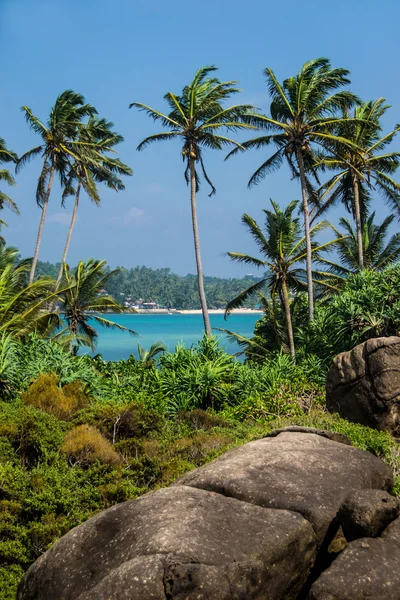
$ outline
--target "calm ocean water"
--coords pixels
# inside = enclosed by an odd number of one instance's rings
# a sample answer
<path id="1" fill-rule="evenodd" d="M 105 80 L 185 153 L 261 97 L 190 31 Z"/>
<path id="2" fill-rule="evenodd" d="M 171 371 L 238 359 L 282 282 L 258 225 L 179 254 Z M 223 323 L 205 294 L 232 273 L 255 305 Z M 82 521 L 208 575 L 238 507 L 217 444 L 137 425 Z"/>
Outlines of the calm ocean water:
<path id="1" fill-rule="evenodd" d="M 131 353 L 137 356 L 137 343 L 147 350 L 154 342 L 159 340 L 163 341 L 169 351 L 173 351 L 177 344 L 183 342 L 187 348 L 199 341 L 203 334 L 203 323 L 202 316 L 197 314 L 174 314 L 145 315 L 141 314 L 131 315 L 111 315 L 110 319 L 137 332 L 140 337 L 133 336 L 126 332 L 98 327 L 99 336 L 95 354 L 100 353 L 105 360 L 118 360 L 128 358 Z M 261 314 L 232 314 L 225 322 L 223 314 L 211 314 L 210 318 L 212 327 L 226 328 L 250 338 L 253 333 L 255 323 L 260 318 Z M 232 343 L 220 332 L 212 332 L 221 339 L 221 345 L 230 353 L 237 352 L 239 348 L 236 343 Z"/>

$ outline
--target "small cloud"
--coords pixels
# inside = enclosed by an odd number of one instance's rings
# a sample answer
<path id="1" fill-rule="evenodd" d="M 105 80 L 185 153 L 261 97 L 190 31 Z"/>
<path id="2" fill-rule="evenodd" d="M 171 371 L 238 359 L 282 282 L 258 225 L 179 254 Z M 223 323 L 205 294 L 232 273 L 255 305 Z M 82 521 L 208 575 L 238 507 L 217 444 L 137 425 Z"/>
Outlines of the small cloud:
<path id="1" fill-rule="evenodd" d="M 143 187 L 143 191 L 147 193 L 157 194 L 158 193 L 163 193 L 166 191 L 164 187 L 156 183 L 151 183 L 153 184 L 148 184 Z"/>
<path id="2" fill-rule="evenodd" d="M 56 213 L 52 215 L 49 216 L 47 220 L 49 222 L 58 223 L 66 226 L 70 226 L 69 225 L 71 221 L 72 213 L 63 212 L 61 213 Z M 79 217 L 76 218 L 79 219 Z"/>
<path id="3" fill-rule="evenodd" d="M 132 207 L 129 211 L 124 214 L 124 223 L 129 225 L 131 224 L 135 224 L 145 215 L 144 210 L 134 207 Z"/>

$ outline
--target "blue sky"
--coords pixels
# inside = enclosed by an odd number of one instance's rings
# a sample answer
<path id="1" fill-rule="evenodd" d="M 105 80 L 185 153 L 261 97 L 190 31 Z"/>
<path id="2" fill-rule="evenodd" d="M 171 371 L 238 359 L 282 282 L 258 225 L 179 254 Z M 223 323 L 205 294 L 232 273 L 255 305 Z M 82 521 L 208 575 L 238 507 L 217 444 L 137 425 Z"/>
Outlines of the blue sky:
<path id="1" fill-rule="evenodd" d="M 195 271 L 188 190 L 184 180 L 179 144 L 165 142 L 138 153 L 136 147 L 142 138 L 159 129 L 144 114 L 128 109 L 129 102 L 138 101 L 165 110 L 162 97 L 168 90 L 178 93 L 201 65 L 212 64 L 218 65 L 220 79 L 238 79 L 243 92 L 238 98 L 266 110 L 269 102 L 261 71 L 268 66 L 282 79 L 295 73 L 305 61 L 320 56 L 329 56 L 333 65 L 348 68 L 352 73 L 352 90 L 365 99 L 384 96 L 392 106 L 385 120 L 386 129 L 400 121 L 400 81 L 397 73 L 399 4 L 393 0 L 373 1 L 338 0 L 334 3 L 288 0 L 281 5 L 258 0 L 246 3 L 236 1 L 204 0 L 200 3 L 154 0 L 0 0 L 0 44 L 3 57 L 0 132 L 10 148 L 21 154 L 37 144 L 36 137 L 25 124 L 20 107 L 27 104 L 42 120 L 46 117 L 57 95 L 69 88 L 84 94 L 102 115 L 113 122 L 126 141 L 120 146 L 120 157 L 134 169 L 134 176 L 126 181 L 126 191 L 118 193 L 103 189 L 101 209 L 96 207 L 83 197 L 69 256 L 70 265 L 88 257 L 106 258 L 110 265 L 168 267 L 181 274 Z M 218 191 L 210 200 L 205 184 L 198 197 L 198 212 L 205 274 L 230 277 L 243 275 L 249 269 L 232 263 L 223 254 L 228 251 L 253 252 L 253 245 L 240 221 L 241 214 L 247 212 L 259 220 L 271 197 L 282 204 L 300 197 L 298 183 L 291 180 L 285 167 L 249 192 L 246 181 L 264 157 L 257 151 L 223 162 L 223 153 L 208 152 L 205 157 L 209 173 Z M 32 256 L 40 214 L 35 202 L 35 188 L 41 162 L 33 161 L 18 177 L 18 188 L 11 192 L 21 211 L 20 218 L 6 210 L 2 216 L 10 226 L 4 233 L 8 243 L 18 246 L 24 256 Z M 51 198 L 40 258 L 56 262 L 61 256 L 72 204 L 61 209 L 59 189 L 55 189 Z M 389 212 L 377 197 L 375 206 L 381 218 Z M 334 222 L 339 211 L 332 211 L 329 216 Z M 397 141 L 392 149 L 400 149 Z"/>

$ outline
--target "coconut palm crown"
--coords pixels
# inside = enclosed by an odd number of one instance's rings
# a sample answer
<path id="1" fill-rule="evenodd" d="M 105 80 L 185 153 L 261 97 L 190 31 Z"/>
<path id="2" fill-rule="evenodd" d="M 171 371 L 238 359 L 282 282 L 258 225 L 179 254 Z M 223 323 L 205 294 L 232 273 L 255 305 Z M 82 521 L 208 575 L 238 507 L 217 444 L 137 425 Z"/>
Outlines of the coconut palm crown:
<path id="1" fill-rule="evenodd" d="M 256 114 L 248 115 L 248 122 L 271 133 L 247 141 L 231 151 L 228 157 L 243 149 L 263 149 L 273 144 L 276 149 L 259 167 L 253 174 L 248 183 L 249 187 L 256 185 L 271 172 L 279 168 L 286 158 L 294 177 L 299 177 L 301 185 L 305 233 L 307 249 L 307 274 L 309 317 L 313 319 L 313 293 L 308 196 L 312 189 L 307 173 L 318 179 L 314 164 L 314 150 L 318 147 L 324 147 L 335 142 L 345 145 L 350 143 L 333 131 L 338 121 L 337 111 L 351 108 L 359 99 L 350 91 L 338 89 L 350 83 L 348 70 L 340 68 L 332 68 L 329 59 L 319 58 L 304 64 L 297 74 L 280 84 L 273 71 L 268 68 L 264 71 L 271 100 L 270 109 L 270 116 Z"/>
<path id="2" fill-rule="evenodd" d="M 387 216 L 380 225 L 375 222 L 375 211 L 367 219 L 363 226 L 362 235 L 364 266 L 367 269 L 379 271 L 390 265 L 400 260 L 400 233 L 395 233 L 387 240 L 389 229 L 395 219 L 394 215 Z M 335 230 L 339 237 L 336 250 L 337 250 L 341 265 L 335 265 L 333 271 L 338 274 L 345 277 L 360 270 L 359 263 L 357 232 L 347 218 L 341 217 L 339 222 L 342 230 Z"/>
<path id="3" fill-rule="evenodd" d="M 90 259 L 85 264 L 81 261 L 75 269 L 71 270 L 68 265 L 64 265 L 64 271 L 63 286 L 66 290 L 62 297 L 61 309 L 65 326 L 55 337 L 62 340 L 68 339 L 70 350 L 76 350 L 82 345 L 87 346 L 93 350 L 98 334 L 91 322 L 107 328 L 117 329 L 137 335 L 135 332 L 115 322 L 100 315 L 102 313 L 120 313 L 125 310 L 113 297 L 103 291 L 107 281 L 119 270 L 105 272 L 106 260 L 96 260 Z"/>
<path id="4" fill-rule="evenodd" d="M 336 130 L 339 136 L 350 140 L 354 144 L 338 149 L 337 144 L 333 143 L 330 154 L 319 159 L 318 164 L 322 168 L 336 171 L 335 175 L 321 188 L 321 196 L 322 204 L 317 214 L 321 213 L 339 201 L 353 214 L 356 222 L 359 267 L 364 269 L 363 244 L 363 225 L 366 221 L 372 191 L 377 191 L 393 212 L 400 218 L 400 184 L 393 179 L 393 175 L 400 166 L 400 152 L 388 152 L 388 147 L 399 130 L 398 126 L 386 135 L 382 135 L 380 120 L 389 107 L 385 102 L 384 97 L 377 100 L 366 102 L 355 108 L 352 119 L 347 119 L 347 113 L 343 113 L 343 119 L 337 122 Z"/>
<path id="5" fill-rule="evenodd" d="M 16 173 L 27 163 L 35 157 L 42 156 L 43 164 L 38 180 L 36 191 L 36 201 L 42 211 L 30 276 L 30 282 L 33 281 L 37 264 L 48 204 L 56 172 L 63 186 L 67 181 L 66 177 L 70 167 L 70 160 L 77 158 L 74 149 L 81 144 L 76 139 L 83 118 L 96 114 L 96 109 L 90 105 L 86 104 L 83 96 L 68 89 L 58 97 L 50 113 L 48 120 L 44 123 L 35 116 L 30 108 L 23 106 L 22 110 L 28 125 L 41 139 L 41 144 L 33 148 L 21 156 L 18 161 L 16 167 Z"/>
<path id="6" fill-rule="evenodd" d="M 222 82 L 212 74 L 217 70 L 215 66 L 207 66 L 198 70 L 190 84 L 184 87 L 180 95 L 169 92 L 163 97 L 171 110 L 167 115 L 144 104 L 135 102 L 130 105 L 144 111 L 155 121 L 159 121 L 167 130 L 145 138 L 138 146 L 138 150 L 142 150 L 154 142 L 178 139 L 182 142 L 182 157 L 185 164 L 184 174 L 187 183 L 191 188 L 191 198 L 192 220 L 198 276 L 199 291 L 205 329 L 209 336 L 211 330 L 204 289 L 196 206 L 196 193 L 199 188 L 201 174 L 210 187 L 210 196 L 217 192 L 207 173 L 203 158 L 203 150 L 208 149 L 220 150 L 227 146 L 242 147 L 238 142 L 222 134 L 253 126 L 244 122 L 244 118 L 252 109 L 251 105 L 240 104 L 224 108 L 224 101 L 239 92 L 236 81 Z"/>
<path id="7" fill-rule="evenodd" d="M 301 226 L 298 218 L 294 218 L 293 214 L 298 205 L 298 201 L 293 201 L 283 210 L 271 199 L 272 210 L 264 210 L 265 217 L 265 234 L 254 219 L 247 214 L 243 214 L 242 221 L 246 226 L 254 240 L 262 258 L 235 252 L 227 252 L 234 261 L 266 269 L 264 278 L 252 285 L 228 303 L 225 314 L 228 315 L 232 309 L 240 307 L 250 295 L 268 286 L 272 297 L 278 295 L 284 311 L 288 332 L 289 347 L 291 355 L 295 354 L 290 306 L 289 291 L 295 291 L 304 290 L 306 286 L 304 269 L 302 265 L 307 257 L 306 238 L 301 236 Z M 329 248 L 338 241 L 333 240 L 322 244 L 312 241 L 311 249 L 314 260 L 323 263 L 325 260 L 321 253 Z M 328 226 L 327 222 L 323 221 L 314 226 L 310 230 L 311 239 L 320 231 Z M 325 272 L 316 271 L 313 273 L 315 280 L 323 282 L 329 278 Z"/>
<path id="8" fill-rule="evenodd" d="M 0 163 L 16 163 L 19 157 L 13 152 L 7 148 L 6 143 L 4 139 L 0 138 Z M 18 214 L 19 212 L 17 207 L 13 200 L 6 194 L 0 190 L 0 209 L 2 209 L 6 203 L 12 210 Z M 0 181 L 6 183 L 11 186 L 16 186 L 16 182 L 11 174 L 8 169 L 0 169 Z"/>
<path id="9" fill-rule="evenodd" d="M 66 240 L 56 285 L 61 281 L 64 263 L 65 264 L 76 220 L 80 197 L 81 189 L 83 189 L 89 197 L 96 205 L 100 205 L 100 197 L 97 184 L 102 183 L 112 190 L 119 191 L 124 190 L 125 186 L 119 175 L 132 176 L 132 169 L 114 156 L 115 152 L 114 147 L 122 142 L 125 138 L 113 130 L 114 124 L 105 119 L 91 116 L 88 121 L 80 127 L 77 139 L 78 143 L 74 147 L 75 158 L 70 167 L 62 199 L 64 205 L 67 196 L 74 195 L 75 199 L 70 225 Z"/>

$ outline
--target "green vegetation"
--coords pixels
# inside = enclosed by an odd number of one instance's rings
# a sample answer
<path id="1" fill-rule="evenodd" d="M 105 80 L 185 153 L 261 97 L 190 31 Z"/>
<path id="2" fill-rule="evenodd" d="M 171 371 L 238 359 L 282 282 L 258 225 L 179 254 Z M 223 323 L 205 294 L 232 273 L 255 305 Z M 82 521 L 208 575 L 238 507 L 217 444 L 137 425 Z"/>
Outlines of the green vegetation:
<path id="1" fill-rule="evenodd" d="M 14 343 L 13 354 L 19 359 L 4 368 L 2 377 L 10 382 L 9 400 L 1 402 L 0 451 L 0 599 L 9 600 L 15 597 L 15 587 L 26 568 L 59 537 L 97 511 L 170 483 L 185 472 L 211 460 L 231 447 L 258 438 L 274 428 L 292 424 L 301 424 L 342 432 L 348 435 L 356 446 L 382 457 L 400 474 L 400 460 L 398 447 L 388 434 L 352 424 L 324 412 L 324 395 L 320 363 L 305 358 L 295 366 L 289 355 L 272 355 L 260 365 L 250 362 L 242 364 L 223 352 L 213 338 L 206 337 L 193 349 L 178 348 L 174 353 L 161 355 L 154 362 L 131 359 L 114 363 L 103 362 L 101 358 L 77 357 L 65 351 L 56 343 L 32 337 L 26 344 Z"/>
<path id="2" fill-rule="evenodd" d="M 271 429 L 289 424 L 314 426 L 346 433 L 356 446 L 380 456 L 395 470 L 396 492 L 400 494 L 400 448 L 389 434 L 349 423 L 325 412 L 324 383 L 333 356 L 375 336 L 400 335 L 400 292 L 399 233 L 387 240 L 388 230 L 400 206 L 400 186 L 393 178 L 399 166 L 400 154 L 389 149 L 400 126 L 383 135 L 380 118 L 388 111 L 384 100 L 362 103 L 351 91 L 340 89 L 349 83 L 348 70 L 332 68 L 327 58 L 307 62 L 296 75 L 279 83 L 271 69 L 265 71 L 270 98 L 270 116 L 260 114 L 250 105 L 223 106 L 226 99 L 237 93 L 236 82 L 222 82 L 213 75 L 214 67 L 201 68 L 179 95 L 167 93 L 168 116 L 145 105 L 133 103 L 168 130 L 142 140 L 139 150 L 156 140 L 181 139 L 185 176 L 190 192 L 197 276 L 178 277 L 166 269 L 108 269 L 104 260 L 90 260 L 71 270 L 66 260 L 82 189 L 96 205 L 100 202 L 99 182 L 115 190 L 123 190 L 122 176 L 131 174 L 130 168 L 115 157 L 115 146 L 123 139 L 106 119 L 96 117 L 97 112 L 81 95 L 69 90 L 59 96 L 45 124 L 26 107 L 22 108 L 29 125 L 42 142 L 18 158 L 0 138 L 0 163 L 17 163 L 17 170 L 38 155 L 43 160 L 35 198 L 42 212 L 33 259 L 20 260 L 17 250 L 0 243 L 0 600 L 14 599 L 16 586 L 27 567 L 61 535 L 102 509 L 170 483 L 185 472 L 210 460 L 231 447 L 262 436 Z M 215 193 L 202 161 L 205 150 L 234 146 L 230 154 L 251 149 L 262 149 L 270 144 L 277 146 L 249 180 L 252 186 L 286 161 L 301 187 L 304 234 L 294 212 L 298 203 L 272 204 L 272 210 L 265 210 L 265 228 L 247 214 L 242 219 L 256 244 L 259 256 L 229 252 L 231 259 L 263 269 L 261 276 L 229 281 L 203 277 L 196 210 L 200 173 Z M 76 356 L 80 345 L 96 348 L 96 325 L 122 328 L 103 315 L 109 311 L 120 312 L 127 298 L 154 300 L 164 305 L 185 308 L 201 305 L 206 333 L 195 348 L 178 347 L 171 354 L 156 340 L 149 350 L 138 345 L 139 358 L 107 363 L 100 357 Z M 242 348 L 244 363 L 225 353 L 211 335 L 207 306 L 226 307 L 260 304 L 264 312 L 250 340 L 226 329 Z M 47 208 L 56 174 L 62 187 L 62 203 L 69 194 L 75 197 L 73 216 L 60 264 L 37 263 Z M 337 201 L 354 217 L 355 225 L 341 217 L 341 233 L 325 221 L 314 221 Z M 395 213 L 377 226 L 369 210 L 373 192 L 377 190 Z M 220 133 L 252 128 L 268 134 L 240 143 Z M 314 237 L 330 227 L 336 238 L 319 244 Z M 8 170 L 0 170 L 0 179 L 10 185 L 16 183 Z M 0 191 L 0 210 L 6 204 L 17 210 L 11 199 Z M 320 182 L 327 169 L 335 172 L 327 182 Z M 337 251 L 334 258 L 327 256 L 330 249 Z"/>
<path id="3" fill-rule="evenodd" d="M 172 111 L 166 115 L 143 104 L 135 102 L 130 105 L 145 111 L 154 121 L 161 121 L 168 131 L 146 137 L 137 147 L 140 151 L 153 142 L 169 140 L 177 137 L 182 143 L 182 155 L 185 165 L 184 175 L 187 183 L 190 182 L 192 223 L 198 281 L 198 289 L 206 334 L 211 335 L 211 329 L 204 286 L 196 203 L 196 194 L 199 189 L 200 178 L 199 170 L 211 189 L 210 197 L 217 192 L 206 171 L 203 158 L 203 148 L 221 150 L 227 146 L 242 147 L 238 142 L 221 134 L 252 126 L 246 124 L 246 117 L 253 107 L 249 105 L 237 105 L 226 108 L 223 107 L 223 102 L 240 91 L 236 86 L 236 81 L 221 82 L 218 78 L 209 75 L 217 70 L 216 67 L 210 66 L 198 70 L 190 84 L 184 87 L 179 97 L 169 91 L 164 97 Z"/>

